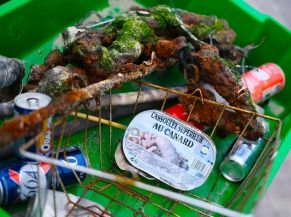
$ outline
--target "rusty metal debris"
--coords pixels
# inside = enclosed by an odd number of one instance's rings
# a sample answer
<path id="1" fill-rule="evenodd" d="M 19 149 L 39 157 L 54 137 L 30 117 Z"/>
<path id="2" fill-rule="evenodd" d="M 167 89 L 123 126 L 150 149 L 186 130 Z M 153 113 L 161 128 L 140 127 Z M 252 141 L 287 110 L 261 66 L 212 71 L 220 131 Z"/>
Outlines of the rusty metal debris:
<path id="1" fill-rule="evenodd" d="M 152 59 L 152 65 L 147 65 L 143 63 L 139 65 L 129 65 L 128 67 L 134 67 L 134 72 L 132 69 L 130 73 L 109 77 L 109 78 L 99 82 L 80 89 L 71 91 L 64 94 L 56 98 L 50 105 L 45 108 L 36 111 L 27 115 L 18 116 L 12 119 L 7 121 L 1 126 L 0 131 L 0 147 L 4 147 L 10 144 L 11 142 L 23 137 L 33 131 L 38 133 L 41 129 L 41 125 L 43 121 L 51 116 L 69 109 L 69 108 L 73 108 L 80 104 L 101 94 L 111 89 L 115 86 L 120 84 L 120 83 L 139 78 L 151 73 L 153 71 L 159 66 L 159 59 Z"/>
<path id="2" fill-rule="evenodd" d="M 255 111 L 255 107 L 252 102 L 248 90 L 244 90 L 244 94 L 238 93 L 242 86 L 232 63 L 238 63 L 243 56 L 240 49 L 233 44 L 235 34 L 226 21 L 217 17 L 200 15 L 181 10 L 173 10 L 166 6 L 159 6 L 146 10 L 142 14 L 136 9 L 117 17 L 110 23 L 98 29 L 81 28 L 73 27 L 64 32 L 63 37 L 65 46 L 63 51 L 54 50 L 46 58 L 44 64 L 33 66 L 25 90 L 41 89 L 48 73 L 54 71 L 55 67 L 64 67 L 64 71 L 75 74 L 87 81 L 89 86 L 63 94 L 63 89 L 58 93 L 54 93 L 54 97 L 59 95 L 50 106 L 28 115 L 15 118 L 5 123 L 0 129 L 0 142 L 2 146 L 21 137 L 33 130 L 37 130 L 37 125 L 50 116 L 63 111 L 89 99 L 96 98 L 99 94 L 119 85 L 124 82 L 142 77 L 156 70 L 164 70 L 179 62 L 184 73 L 190 92 L 198 88 L 202 89 L 203 96 L 207 99 L 215 100 L 212 94 L 202 87 L 202 83 L 210 83 L 217 92 L 231 105 L 248 110 Z M 247 114 L 232 111 L 223 113 L 221 122 L 218 127 L 222 129 L 226 126 L 226 131 L 238 133 L 250 118 Z M 200 118 L 200 122 L 212 126 L 220 112 L 206 104 L 201 103 L 190 118 L 196 121 Z M 246 132 L 246 138 L 256 139 L 263 134 L 262 126 L 254 118 Z M 181 99 L 188 111 L 192 102 L 187 99 Z M 70 86 L 67 90 L 75 89 L 69 81 Z M 212 45 L 208 44 L 211 40 Z"/>
<path id="3" fill-rule="evenodd" d="M 44 93 L 52 97 L 54 97 L 62 94 L 62 93 L 70 91 L 70 90 L 79 89 L 88 85 L 87 77 L 79 73 L 74 72 L 74 69 L 70 69 L 67 67 L 61 66 L 57 66 L 49 70 L 44 74 L 43 78 L 37 86 L 36 91 L 42 93 Z"/>
<path id="4" fill-rule="evenodd" d="M 227 104 L 246 110 L 256 112 L 256 107 L 250 96 L 250 92 L 246 89 L 244 89 L 240 79 L 240 75 L 236 70 L 234 66 L 219 56 L 219 52 L 217 48 L 208 44 L 204 44 L 198 52 L 194 52 L 190 49 L 182 56 L 183 69 L 188 86 L 188 93 L 191 93 L 197 89 L 200 89 L 204 98 L 215 101 L 219 101 L 216 96 L 220 96 Z M 196 122 L 213 126 L 222 112 L 222 118 L 218 126 L 224 132 L 240 133 L 244 127 L 248 123 L 251 118 L 250 114 L 240 112 L 236 112 L 232 110 L 222 110 L 208 103 L 197 102 L 196 107 L 189 119 L 197 121 Z M 254 141 L 263 136 L 264 132 L 264 129 L 262 125 L 257 119 L 253 118 L 250 122 L 249 126 L 246 131 L 244 136 L 249 139 Z M 181 101 L 189 112 L 194 101 L 186 98 L 181 98 Z M 211 85 L 213 89 L 205 88 L 205 84 Z"/>
<path id="5" fill-rule="evenodd" d="M 204 41 L 209 42 L 210 36 L 213 43 L 219 50 L 219 54 L 233 62 L 239 62 L 243 55 L 238 55 L 241 50 L 232 44 L 235 38 L 235 32 L 231 29 L 226 21 L 213 16 L 208 16 L 200 15 L 181 10 L 173 10 L 166 6 L 158 6 L 148 10 L 135 8 L 131 11 L 117 17 L 109 24 L 104 27 L 97 29 L 92 29 L 76 26 L 70 27 L 63 33 L 64 51 L 54 50 L 46 57 L 44 64 L 40 65 L 36 65 L 32 67 L 28 82 L 28 90 L 35 88 L 44 75 L 46 71 L 56 66 L 74 65 L 74 70 L 79 67 L 79 73 L 86 75 L 91 84 L 105 79 L 110 75 L 120 73 L 123 69 L 123 65 L 130 63 L 138 64 L 151 58 L 152 53 L 155 52 L 157 57 L 163 61 L 165 66 L 170 66 L 177 62 L 180 49 L 186 47 L 189 41 L 196 39 L 196 43 Z"/>

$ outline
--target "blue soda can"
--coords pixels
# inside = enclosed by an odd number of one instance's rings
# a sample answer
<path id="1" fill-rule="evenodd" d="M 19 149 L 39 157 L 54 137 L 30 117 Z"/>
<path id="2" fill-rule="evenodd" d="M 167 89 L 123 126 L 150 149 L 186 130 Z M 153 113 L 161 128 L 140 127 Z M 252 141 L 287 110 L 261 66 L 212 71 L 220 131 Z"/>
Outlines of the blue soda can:
<path id="1" fill-rule="evenodd" d="M 0 168 L 0 204 L 3 205 L 16 202 L 25 200 L 35 195 L 39 189 L 50 188 L 57 187 L 55 188 L 60 188 L 60 181 L 56 178 L 54 182 L 53 175 L 52 165 L 45 162 L 35 163 L 28 162 L 25 164 L 18 162 Z M 86 157 L 81 150 L 75 147 L 70 147 L 64 152 L 60 152 L 58 159 L 65 162 L 70 164 L 88 167 L 88 162 Z M 81 172 L 75 171 L 61 167 L 57 166 L 56 170 L 58 173 L 60 178 L 65 186 L 77 183 L 79 178 L 82 182 L 85 178 L 86 174 Z"/>
<path id="2" fill-rule="evenodd" d="M 89 167 L 88 159 L 87 158 L 79 148 L 73 146 L 73 147 L 66 148 L 66 149 L 59 153 L 58 159 L 62 162 L 66 164 L 77 165 L 87 167 Z M 64 167 L 56 166 L 56 170 L 64 185 L 67 186 L 77 183 L 79 178 L 81 181 L 85 179 L 86 175 L 86 173 L 81 172 L 72 170 Z M 60 180 L 56 177 L 52 179 L 52 181 L 51 186 L 55 186 L 58 190 L 61 186 L 60 185 Z"/>
<path id="3" fill-rule="evenodd" d="M 44 94 L 40 93 L 25 93 L 17 96 L 14 100 L 14 110 L 16 115 L 28 114 L 36 110 L 40 109 L 49 105 L 52 99 L 48 96 Z M 42 155 L 49 156 L 51 153 L 51 130 L 49 130 L 49 129 L 52 124 L 52 118 L 43 121 L 43 127 L 48 129 L 44 135 L 40 137 L 36 144 L 35 144 L 28 149 L 29 152 L 37 153 Z M 32 140 L 33 135 L 25 138 L 24 141 L 22 140 L 19 145 L 23 143 L 28 142 L 31 138 Z M 23 158 L 22 156 L 18 156 L 24 160 L 31 161 L 30 159 Z"/>

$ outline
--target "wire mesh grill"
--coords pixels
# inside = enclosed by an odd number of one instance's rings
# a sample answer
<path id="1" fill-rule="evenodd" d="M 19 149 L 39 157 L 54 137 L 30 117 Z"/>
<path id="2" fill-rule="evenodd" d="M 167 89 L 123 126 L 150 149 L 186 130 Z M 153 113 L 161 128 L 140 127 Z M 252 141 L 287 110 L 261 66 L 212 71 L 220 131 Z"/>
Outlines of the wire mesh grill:
<path id="1" fill-rule="evenodd" d="M 96 99 L 98 105 L 93 113 L 81 105 L 55 118 L 54 123 L 51 128 L 53 136 L 53 149 L 56 158 L 49 158 L 26 151 L 29 147 L 36 143 L 46 131 L 46 127 L 30 141 L 21 147 L 20 152 L 26 157 L 56 165 L 66 167 L 87 173 L 86 180 L 82 182 L 75 173 L 79 183 L 71 187 L 65 187 L 54 166 L 52 174 L 60 179 L 61 190 L 67 194 L 71 192 L 77 194 L 82 198 L 92 199 L 105 208 L 101 213 L 94 213 L 90 207 L 84 207 L 77 202 L 69 201 L 73 205 L 67 216 L 71 215 L 74 209 L 84 209 L 94 216 L 104 216 L 104 212 L 113 216 L 212 216 L 218 214 L 233 216 L 248 216 L 242 212 L 251 197 L 258 194 L 257 199 L 262 196 L 272 163 L 273 157 L 277 150 L 281 124 L 280 120 L 275 118 L 211 101 L 203 98 L 203 96 L 189 95 L 176 90 L 145 82 L 135 81 L 139 86 L 134 105 L 132 105 L 129 117 L 121 119 L 118 123 L 112 120 L 112 90 L 108 91 L 109 103 L 105 110 L 108 118 L 104 118 L 101 110 L 102 100 L 101 96 Z M 215 135 L 218 124 L 225 109 L 231 109 L 241 112 L 252 114 L 250 119 L 259 117 L 273 124 L 270 136 L 264 138 L 266 144 L 248 176 L 239 184 L 230 183 L 224 179 L 221 173 L 217 168 L 212 171 L 210 181 L 205 182 L 207 187 L 187 192 L 178 191 L 160 182 L 143 179 L 137 180 L 131 179 L 129 174 L 119 169 L 115 163 L 114 152 L 123 135 L 127 125 L 137 112 L 140 105 L 139 101 L 145 89 L 150 89 L 162 90 L 162 100 L 158 107 L 162 112 L 168 105 L 170 96 L 184 96 L 193 98 L 193 103 L 188 118 L 195 109 L 195 104 L 199 101 L 203 103 L 210 103 L 221 108 L 221 112 L 214 128 L 207 133 L 212 139 Z M 66 149 L 72 145 L 77 145 L 85 154 L 89 162 L 89 168 L 74 166 L 57 160 L 58 153 L 63 149 L 66 154 Z M 221 188 L 222 183 L 227 183 L 224 188 L 232 188 L 232 193 L 227 195 Z M 80 121 L 84 124 L 80 132 L 76 130 L 80 125 Z M 247 124 L 239 136 L 240 138 L 249 125 Z"/>

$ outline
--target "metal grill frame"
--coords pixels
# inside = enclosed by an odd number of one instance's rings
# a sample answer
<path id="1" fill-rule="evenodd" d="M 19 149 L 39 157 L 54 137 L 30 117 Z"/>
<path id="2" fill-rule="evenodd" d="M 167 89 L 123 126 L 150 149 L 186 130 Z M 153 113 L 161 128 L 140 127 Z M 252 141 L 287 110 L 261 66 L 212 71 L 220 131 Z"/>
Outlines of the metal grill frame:
<path id="1" fill-rule="evenodd" d="M 279 142 L 279 137 L 282 123 L 280 119 L 268 116 L 227 105 L 221 104 L 210 100 L 204 99 L 199 89 L 195 91 L 190 95 L 176 90 L 146 82 L 134 81 L 140 85 L 133 111 L 134 116 L 139 103 L 139 98 L 145 86 L 156 89 L 163 90 L 165 94 L 160 111 L 164 109 L 169 95 L 174 94 L 193 98 L 193 102 L 191 110 L 188 115 L 188 121 L 195 108 L 195 102 L 208 103 L 218 106 L 222 109 L 219 118 L 216 123 L 209 136 L 212 138 L 216 130 L 223 113 L 226 108 L 245 113 L 252 114 L 248 123 L 239 135 L 240 138 L 248 126 L 252 118 L 261 118 L 276 122 L 277 125 L 271 135 L 251 171 L 241 184 L 237 190 L 224 206 L 217 204 L 209 200 L 211 190 L 206 198 L 201 198 L 188 192 L 178 192 L 171 190 L 167 190 L 160 187 L 149 185 L 139 181 L 128 178 L 114 170 L 106 171 L 101 170 L 103 161 L 102 156 L 102 136 L 106 136 L 102 132 L 102 125 L 109 125 L 109 157 L 114 164 L 113 156 L 111 156 L 112 146 L 112 128 L 126 129 L 126 126 L 112 121 L 112 111 L 111 90 L 108 92 L 110 100 L 109 108 L 110 114 L 109 120 L 101 118 L 101 109 L 98 109 L 97 113 L 99 117 L 93 116 L 79 112 L 80 107 L 73 108 L 55 122 L 51 128 L 52 129 L 61 124 L 64 131 L 67 122 L 66 117 L 72 115 L 75 122 L 77 118 L 86 120 L 86 127 L 84 131 L 84 140 L 83 142 L 85 153 L 88 157 L 87 142 L 87 123 L 90 121 L 97 122 L 98 129 L 99 151 L 100 155 L 99 157 L 101 168 L 97 169 L 78 166 L 74 166 L 59 161 L 55 158 L 46 157 L 27 151 L 28 148 L 37 142 L 40 137 L 45 134 L 47 128 L 44 128 L 41 133 L 25 144 L 20 147 L 20 152 L 23 156 L 40 162 L 40 161 L 82 172 L 95 177 L 93 182 L 85 185 L 78 179 L 79 183 L 85 192 L 84 197 L 87 191 L 93 191 L 98 194 L 108 198 L 110 202 L 105 208 L 110 212 L 110 208 L 115 204 L 131 211 L 134 216 L 148 216 L 143 212 L 145 205 L 150 204 L 155 207 L 167 216 L 181 216 L 175 213 L 175 208 L 178 204 L 201 216 L 211 216 L 215 213 L 228 216 L 251 216 L 251 214 L 245 214 L 235 210 L 241 210 L 245 203 L 252 194 L 252 192 L 263 178 L 263 183 L 259 188 L 259 198 L 262 196 Z M 142 205 L 137 209 L 127 206 L 123 201 L 117 200 L 120 193 L 124 193 L 137 199 Z M 161 195 L 173 201 L 173 205 L 168 209 L 150 199 L 156 194 Z M 105 190 L 111 187 L 115 188 L 119 190 L 117 194 L 113 196 L 106 194 Z M 53 151 L 59 152 L 64 138 L 62 131 L 57 148 Z M 148 195 L 143 195 L 136 191 L 137 187 L 138 188 L 148 191 Z M 240 205 L 236 205 L 237 199 L 243 195 Z M 71 135 L 69 135 L 66 142 L 65 148 L 68 147 Z M 66 188 L 60 180 L 63 192 L 67 193 Z M 73 207 L 79 207 L 78 203 L 75 203 Z M 250 189 L 247 193 L 243 190 L 248 188 Z M 53 173 L 58 176 L 55 168 Z M 200 96 L 193 95 L 200 92 Z M 101 104 L 101 97 L 97 97 Z M 217 182 L 212 185 L 213 190 Z M 97 186 L 102 183 L 106 185 Z M 234 144 L 233 150 L 236 148 Z M 265 169 L 260 168 L 265 167 Z"/>

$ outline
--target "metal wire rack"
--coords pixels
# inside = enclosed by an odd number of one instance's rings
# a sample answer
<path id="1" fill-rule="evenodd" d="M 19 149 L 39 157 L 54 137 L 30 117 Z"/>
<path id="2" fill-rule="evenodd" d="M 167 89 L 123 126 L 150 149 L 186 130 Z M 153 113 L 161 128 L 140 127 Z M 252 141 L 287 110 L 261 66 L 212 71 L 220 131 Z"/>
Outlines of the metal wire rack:
<path id="1" fill-rule="evenodd" d="M 69 200 L 73 205 L 71 209 L 77 208 L 86 210 L 93 216 L 103 216 L 104 212 L 108 213 L 112 216 L 214 216 L 218 215 L 231 216 L 251 216 L 243 213 L 245 204 L 256 194 L 256 200 L 262 196 L 274 156 L 277 150 L 281 126 L 281 120 L 272 117 L 215 102 L 205 99 L 201 96 L 189 95 L 174 89 L 164 87 L 146 82 L 136 81 L 139 87 L 130 117 L 120 119 L 118 123 L 112 120 L 112 90 L 108 91 L 109 103 L 106 111 L 110 114 L 108 119 L 103 118 L 101 106 L 96 107 L 96 111 L 92 113 L 82 106 L 78 106 L 55 118 L 54 123 L 51 129 L 55 137 L 52 141 L 55 153 L 72 145 L 78 145 L 88 158 L 90 166 L 88 168 L 59 161 L 55 158 L 51 158 L 38 155 L 27 150 L 31 146 L 46 132 L 47 128 L 21 147 L 19 152 L 24 156 L 42 162 L 46 162 L 56 166 L 60 166 L 87 173 L 86 181 L 79 180 L 79 184 L 72 187 L 65 187 L 60 177 L 59 177 L 63 192 L 77 194 L 82 198 L 90 198 L 103 206 L 105 210 L 102 214 L 94 213 L 90 208 Z M 137 180 L 132 179 L 127 173 L 118 169 L 113 154 L 126 129 L 126 125 L 139 109 L 139 102 L 144 90 L 149 88 L 161 90 L 163 94 L 159 108 L 162 112 L 167 106 L 170 96 L 184 96 L 193 98 L 192 108 L 188 115 L 194 110 L 197 102 L 212 104 L 221 108 L 221 113 L 214 128 L 207 133 L 211 138 L 215 137 L 215 133 L 219 122 L 225 109 L 231 109 L 252 115 L 250 119 L 259 117 L 273 124 L 270 136 L 265 137 L 266 144 L 248 176 L 240 184 L 234 184 L 225 180 L 219 170 L 214 168 L 211 174 L 211 181 L 207 182 L 202 187 L 188 192 L 177 191 L 160 182 L 143 179 Z M 225 187 L 233 190 L 229 196 L 220 188 L 222 182 L 227 183 Z M 76 132 L 76 128 L 81 120 L 85 123 L 82 132 Z M 98 97 L 97 101 L 102 105 L 102 98 Z M 239 136 L 247 129 L 248 123 Z M 54 175 L 58 176 L 55 168 Z M 70 216 L 72 210 L 66 215 Z"/>

